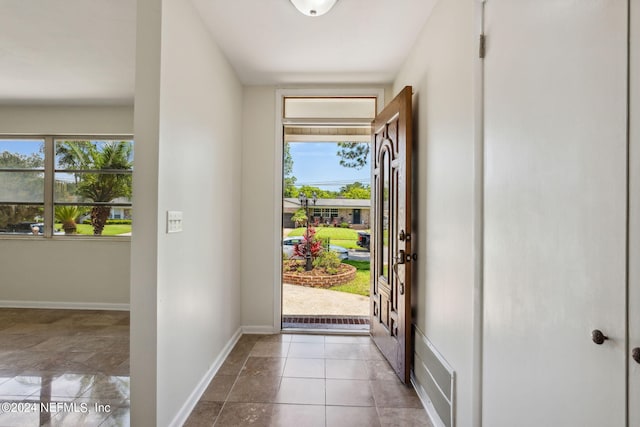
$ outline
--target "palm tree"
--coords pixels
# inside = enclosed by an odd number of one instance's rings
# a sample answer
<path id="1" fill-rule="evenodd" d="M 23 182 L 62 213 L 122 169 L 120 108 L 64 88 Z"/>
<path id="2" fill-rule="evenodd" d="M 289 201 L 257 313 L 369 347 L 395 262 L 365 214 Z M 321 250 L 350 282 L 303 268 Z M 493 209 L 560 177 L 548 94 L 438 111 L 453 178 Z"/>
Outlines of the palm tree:
<path id="1" fill-rule="evenodd" d="M 79 178 L 76 193 L 84 198 L 96 203 L 106 203 L 92 207 L 90 214 L 94 235 L 101 235 L 111 210 L 110 206 L 106 204 L 118 198 L 131 196 L 132 182 L 132 177 L 130 173 L 119 173 L 118 171 L 130 171 L 132 167 L 131 153 L 133 148 L 131 141 L 110 141 L 98 148 L 95 143 L 87 144 L 83 141 L 66 141 L 61 144 L 65 157 L 60 158 L 59 162 L 83 169 L 98 171 L 102 170 L 105 172 L 85 173 L 76 174 Z"/>
<path id="2" fill-rule="evenodd" d="M 76 220 L 82 215 L 82 211 L 76 206 L 57 206 L 55 209 L 55 217 L 56 221 L 62 223 L 62 227 L 66 235 L 67 234 L 76 234 L 77 229 L 77 225 Z"/>

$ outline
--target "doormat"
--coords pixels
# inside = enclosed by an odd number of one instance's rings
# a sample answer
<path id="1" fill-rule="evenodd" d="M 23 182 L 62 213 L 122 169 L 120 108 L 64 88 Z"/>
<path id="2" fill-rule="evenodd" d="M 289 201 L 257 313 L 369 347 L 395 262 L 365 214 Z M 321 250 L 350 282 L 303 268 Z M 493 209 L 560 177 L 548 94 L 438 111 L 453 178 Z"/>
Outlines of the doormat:
<path id="1" fill-rule="evenodd" d="M 369 329 L 369 320 L 368 316 L 355 316 L 333 315 L 286 315 L 282 317 L 282 324 L 283 328 L 301 328 L 334 329 Z"/>

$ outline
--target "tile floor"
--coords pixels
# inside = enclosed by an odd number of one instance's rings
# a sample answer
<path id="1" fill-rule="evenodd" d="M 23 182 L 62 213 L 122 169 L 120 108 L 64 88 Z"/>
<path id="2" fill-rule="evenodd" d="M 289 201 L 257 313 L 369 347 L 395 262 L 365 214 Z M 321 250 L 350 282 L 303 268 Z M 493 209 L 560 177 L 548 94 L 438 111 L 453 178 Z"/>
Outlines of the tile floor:
<path id="1" fill-rule="evenodd" d="M 432 426 L 414 390 L 401 384 L 387 363 L 367 336 L 355 336 L 278 334 L 274 335 L 243 335 L 209 385 L 186 423 L 185 427 L 228 426 L 321 427 Z"/>
<path id="2" fill-rule="evenodd" d="M 12 309 L 0 308 L 0 406 L 0 427 L 69 426 L 129 426 L 129 312 L 28 309 Z"/>
<path id="3" fill-rule="evenodd" d="M 185 425 L 192 426 L 320 426 L 324 427 L 431 426 L 413 389 L 403 386 L 368 337 L 358 336 L 276 334 L 272 335 L 243 335 L 207 388 Z M 0 309 L 0 402 L 9 405 L 0 407 L 0 427 L 71 426 L 129 426 L 129 314 L 125 312 L 27 309 Z"/>

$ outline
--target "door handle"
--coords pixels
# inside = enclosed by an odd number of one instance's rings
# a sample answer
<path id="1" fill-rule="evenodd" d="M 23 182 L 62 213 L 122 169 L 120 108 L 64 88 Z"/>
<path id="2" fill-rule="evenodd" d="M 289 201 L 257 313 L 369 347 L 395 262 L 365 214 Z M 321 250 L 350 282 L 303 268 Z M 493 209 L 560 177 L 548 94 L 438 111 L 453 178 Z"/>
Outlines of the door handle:
<path id="1" fill-rule="evenodd" d="M 406 255 L 404 250 L 399 250 L 399 254 L 398 257 L 395 257 L 392 268 L 396 280 L 398 284 L 398 290 L 400 295 L 404 295 L 405 288 L 404 283 L 401 282 L 398 271 L 398 265 L 405 264 L 406 260 Z"/>
<path id="2" fill-rule="evenodd" d="M 640 364 L 640 347 L 637 347 L 632 350 L 632 357 L 636 363 Z"/>
<path id="3" fill-rule="evenodd" d="M 595 329 L 597 330 L 593 330 L 591 336 L 592 336 L 592 340 L 595 344 L 600 345 L 602 345 L 605 341 L 609 339 L 606 335 L 603 334 L 601 330 Z"/>

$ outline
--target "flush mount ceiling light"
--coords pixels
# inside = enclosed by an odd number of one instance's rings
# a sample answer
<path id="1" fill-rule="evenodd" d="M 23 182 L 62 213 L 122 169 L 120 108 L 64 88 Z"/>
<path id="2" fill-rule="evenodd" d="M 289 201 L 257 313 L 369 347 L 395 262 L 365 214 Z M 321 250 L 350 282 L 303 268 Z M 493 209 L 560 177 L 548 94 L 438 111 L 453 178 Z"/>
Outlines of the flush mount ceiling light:
<path id="1" fill-rule="evenodd" d="M 308 16 L 320 16 L 328 12 L 335 4 L 338 0 L 290 0 L 293 5 L 302 13 Z"/>

